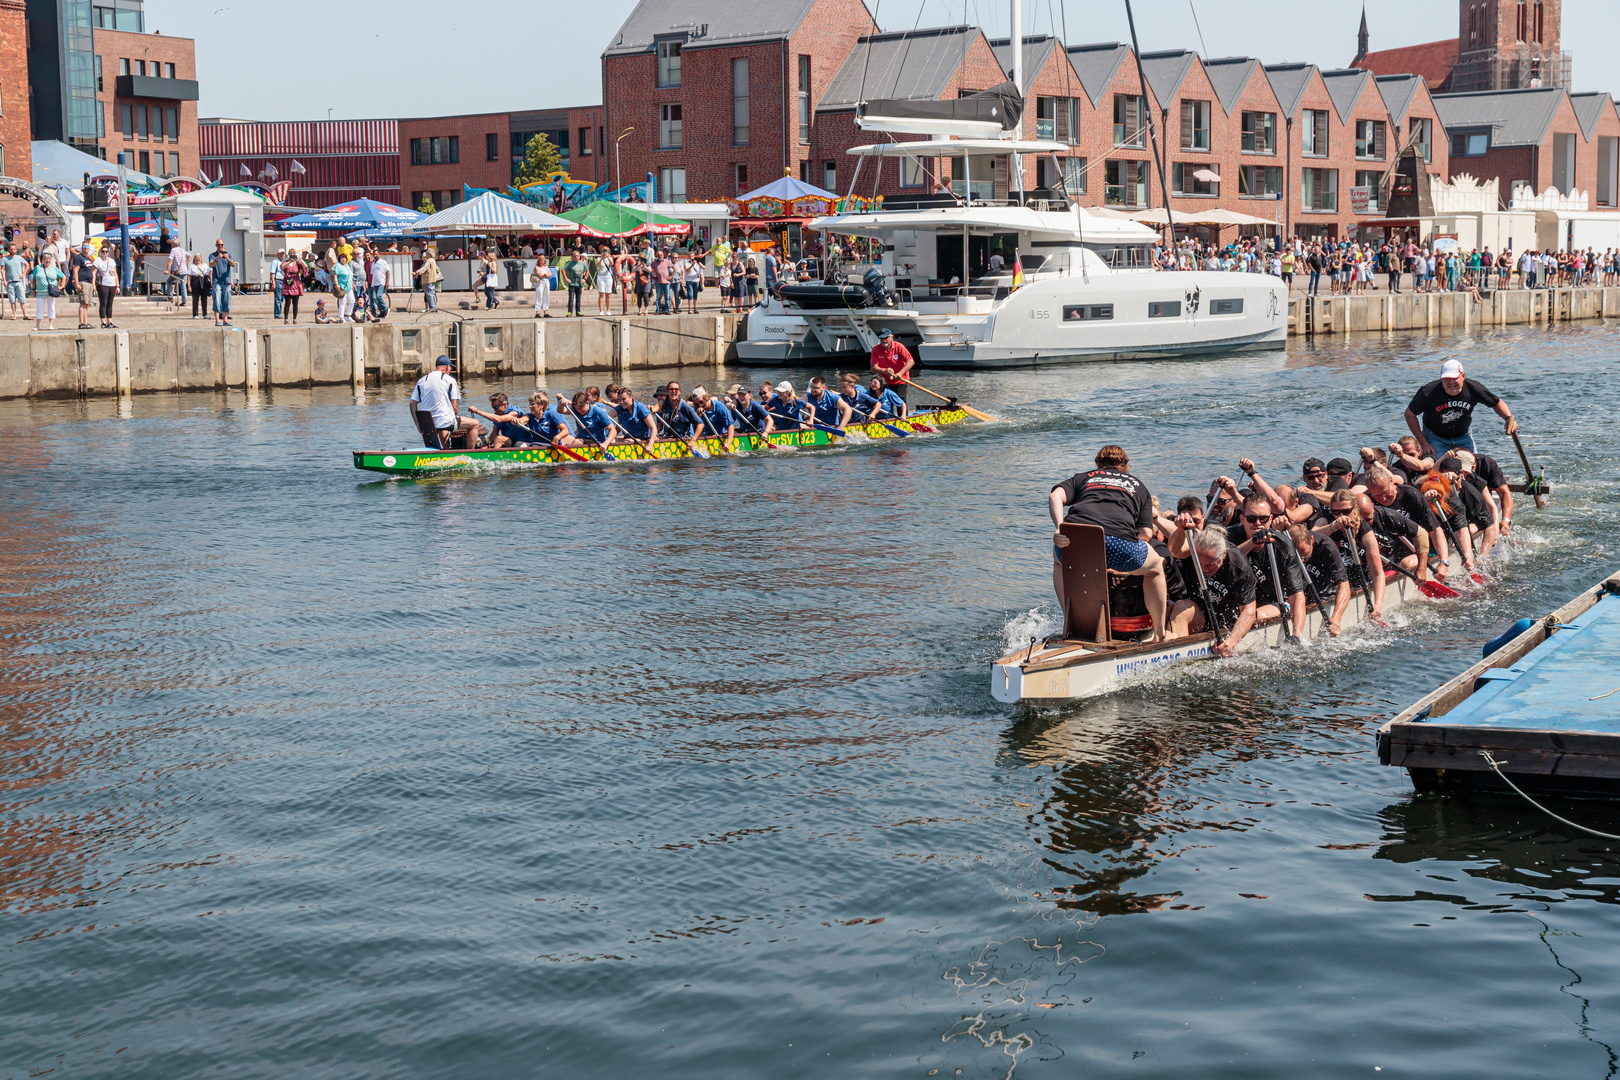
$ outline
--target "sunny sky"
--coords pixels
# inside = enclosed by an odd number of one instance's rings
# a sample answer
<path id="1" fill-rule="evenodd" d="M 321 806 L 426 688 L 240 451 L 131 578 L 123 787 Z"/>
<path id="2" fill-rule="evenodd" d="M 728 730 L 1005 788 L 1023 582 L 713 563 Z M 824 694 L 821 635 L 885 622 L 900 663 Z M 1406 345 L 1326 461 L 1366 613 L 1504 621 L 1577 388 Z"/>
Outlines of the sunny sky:
<path id="1" fill-rule="evenodd" d="M 274 5 L 242 0 L 147 0 L 148 29 L 196 39 L 202 98 L 198 115 L 279 120 L 398 117 L 498 111 L 597 104 L 601 98 L 599 54 L 636 0 L 496 6 L 420 0 L 344 5 L 322 0 L 284 0 Z M 1345 65 L 1354 55 L 1360 5 L 1306 0 L 1134 0 L 1142 49 L 1191 48 L 1213 57 L 1248 55 L 1270 62 L 1307 61 L 1326 66 Z M 1565 0 L 1563 46 L 1574 54 L 1575 89 L 1620 92 L 1620 23 L 1613 0 Z M 1367 0 L 1374 50 L 1456 36 L 1458 5 L 1447 0 Z M 1069 42 L 1130 40 L 1122 0 L 1024 0 L 1026 32 L 1061 32 L 1066 17 Z M 993 0 L 867 0 L 884 30 L 973 22 L 996 36 L 1008 31 L 1009 4 Z"/>

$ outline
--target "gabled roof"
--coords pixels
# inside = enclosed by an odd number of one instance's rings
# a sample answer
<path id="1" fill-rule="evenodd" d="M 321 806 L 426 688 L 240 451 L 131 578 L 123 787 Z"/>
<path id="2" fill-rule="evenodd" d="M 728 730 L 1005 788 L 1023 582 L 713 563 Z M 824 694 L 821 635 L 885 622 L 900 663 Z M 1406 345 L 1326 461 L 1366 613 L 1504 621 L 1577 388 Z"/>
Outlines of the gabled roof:
<path id="1" fill-rule="evenodd" d="M 1372 52 L 1350 63 L 1350 67 L 1365 70 L 1377 75 L 1413 74 L 1423 77 L 1432 93 L 1441 91 L 1448 86 L 1451 75 L 1459 56 L 1459 39 L 1450 39 Z"/>
<path id="2" fill-rule="evenodd" d="M 980 37 L 979 29 L 968 26 L 957 26 L 867 35 L 860 37 L 817 104 L 818 112 L 854 108 L 859 102 L 874 99 L 939 100 L 962 65 L 974 40 Z"/>
<path id="3" fill-rule="evenodd" d="M 1040 72 L 1057 46 L 1056 38 L 1046 35 L 1027 37 L 1023 38 L 1023 60 L 1026 83 Z M 988 41 L 997 61 L 1008 77 L 1012 77 L 1013 61 L 1010 37 Z"/>
<path id="4" fill-rule="evenodd" d="M 1196 53 L 1184 49 L 1140 54 L 1142 67 L 1153 94 L 1162 107 L 1172 101 L 1194 65 L 1200 62 Z"/>
<path id="5" fill-rule="evenodd" d="M 751 42 L 783 40 L 792 36 L 812 7 L 814 0 L 750 0 L 746 3 L 737 3 L 732 0 L 640 0 L 604 52 L 604 56 L 644 52 L 653 48 L 656 38 L 665 35 L 688 34 L 684 48 L 729 45 Z"/>
<path id="6" fill-rule="evenodd" d="M 1119 43 L 1108 43 L 1068 47 L 1067 52 L 1081 82 L 1094 107 L 1100 104 L 1101 97 L 1111 83 L 1130 50 L 1127 46 Z"/>
<path id="7" fill-rule="evenodd" d="M 1492 146 L 1539 146 L 1545 139 L 1565 92 L 1558 88 L 1533 88 L 1514 90 L 1437 95 L 1433 99 L 1442 126 L 1447 129 L 1490 128 Z"/>
<path id="8" fill-rule="evenodd" d="M 1613 110 L 1613 101 L 1607 93 L 1593 92 L 1594 93 L 1570 94 L 1570 101 L 1582 129 L 1584 138 L 1589 141 L 1593 138 L 1596 126 L 1600 120 L 1605 109 Z"/>
<path id="9" fill-rule="evenodd" d="M 1249 84 L 1254 74 L 1260 67 L 1259 62 L 1252 58 L 1235 57 L 1210 60 L 1204 63 L 1205 71 L 1222 103 L 1224 111 L 1230 114 L 1239 97 Z"/>
<path id="10" fill-rule="evenodd" d="M 1264 70 L 1284 114 L 1289 117 L 1297 115 L 1305 92 L 1318 71 L 1316 65 L 1305 63 L 1288 63 L 1290 64 L 1267 65 Z"/>
<path id="11" fill-rule="evenodd" d="M 1348 123 L 1356 103 L 1373 77 L 1371 72 L 1359 69 L 1344 69 L 1333 71 L 1326 71 L 1321 73 L 1326 88 L 1342 123 Z"/>
<path id="12" fill-rule="evenodd" d="M 1418 75 L 1381 75 L 1375 79 L 1379 91 L 1384 101 L 1388 113 L 1394 125 L 1400 125 L 1404 123 L 1407 111 L 1416 97 L 1418 87 L 1425 81 Z"/>

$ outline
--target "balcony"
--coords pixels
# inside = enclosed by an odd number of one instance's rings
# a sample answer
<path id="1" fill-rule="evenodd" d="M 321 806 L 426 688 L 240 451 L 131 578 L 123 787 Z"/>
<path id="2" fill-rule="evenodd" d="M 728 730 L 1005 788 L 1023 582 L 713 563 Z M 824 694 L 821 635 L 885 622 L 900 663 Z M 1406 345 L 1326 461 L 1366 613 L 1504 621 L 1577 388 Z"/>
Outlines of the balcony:
<path id="1" fill-rule="evenodd" d="M 119 98 L 141 98 L 180 101 L 199 101 L 198 81 L 134 75 L 118 75 L 115 81 L 115 96 Z"/>

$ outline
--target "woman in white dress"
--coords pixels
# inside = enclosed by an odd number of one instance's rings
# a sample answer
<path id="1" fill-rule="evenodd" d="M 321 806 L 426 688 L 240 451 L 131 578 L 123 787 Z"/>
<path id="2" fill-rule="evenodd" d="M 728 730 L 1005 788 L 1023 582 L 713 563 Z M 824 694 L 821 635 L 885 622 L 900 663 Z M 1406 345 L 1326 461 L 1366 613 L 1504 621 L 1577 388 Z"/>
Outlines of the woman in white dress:
<path id="1" fill-rule="evenodd" d="M 605 249 L 596 256 L 595 287 L 597 292 L 598 314 L 611 314 L 611 302 L 615 289 L 615 278 L 612 259 Z"/>
<path id="2" fill-rule="evenodd" d="M 531 281 L 534 285 L 535 293 L 535 318 L 551 318 L 549 313 L 551 284 L 551 270 L 546 253 L 542 250 L 536 255 L 536 265 L 531 275 Z"/>

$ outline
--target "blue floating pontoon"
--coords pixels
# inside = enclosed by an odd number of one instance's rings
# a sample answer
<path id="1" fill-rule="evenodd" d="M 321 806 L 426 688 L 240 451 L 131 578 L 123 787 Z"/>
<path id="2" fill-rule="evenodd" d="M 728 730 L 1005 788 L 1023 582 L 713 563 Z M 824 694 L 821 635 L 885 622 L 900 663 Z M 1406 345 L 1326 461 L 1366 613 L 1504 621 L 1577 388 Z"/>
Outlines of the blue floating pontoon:
<path id="1" fill-rule="evenodd" d="M 1383 725 L 1377 736 L 1381 763 L 1408 769 L 1419 790 L 1455 787 L 1502 787 L 1497 768 L 1522 787 L 1558 790 L 1589 790 L 1620 794 L 1620 594 L 1620 575 L 1616 575 L 1513 637 L 1485 659 Z"/>

